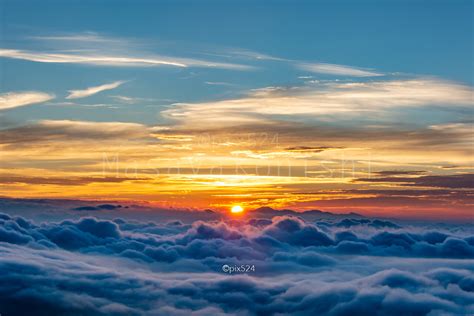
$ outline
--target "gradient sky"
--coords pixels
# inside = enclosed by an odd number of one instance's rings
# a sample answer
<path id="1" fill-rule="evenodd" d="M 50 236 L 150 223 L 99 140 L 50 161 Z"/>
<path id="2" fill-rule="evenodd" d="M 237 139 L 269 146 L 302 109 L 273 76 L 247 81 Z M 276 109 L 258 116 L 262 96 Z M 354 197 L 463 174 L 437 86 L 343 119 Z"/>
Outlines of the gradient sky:
<path id="1" fill-rule="evenodd" d="M 0 195 L 18 197 L 145 200 L 164 206 L 225 209 L 236 204 L 252 207 L 267 205 L 280 208 L 311 209 L 404 217 L 472 218 L 473 174 L 473 1 L 368 1 L 277 1 L 271 5 L 256 1 L 113 1 L 0 1 L 0 49 Z"/>

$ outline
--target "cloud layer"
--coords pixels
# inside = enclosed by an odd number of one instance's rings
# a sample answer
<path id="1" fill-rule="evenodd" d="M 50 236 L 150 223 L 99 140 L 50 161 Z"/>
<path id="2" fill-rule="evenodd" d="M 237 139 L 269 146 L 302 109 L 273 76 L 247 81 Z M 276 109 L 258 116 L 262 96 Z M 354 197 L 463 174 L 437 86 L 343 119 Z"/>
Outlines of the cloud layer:
<path id="1" fill-rule="evenodd" d="M 7 314 L 21 314 L 33 306 L 43 315 L 76 314 L 97 315 L 101 314 L 148 315 L 164 313 L 180 315 L 192 313 L 199 315 L 213 314 L 266 315 L 282 314 L 365 315 L 376 309 L 379 315 L 402 314 L 406 315 L 467 314 L 474 312 L 473 278 L 474 238 L 471 231 L 461 227 L 430 228 L 426 227 L 405 227 L 386 221 L 363 219 L 348 219 L 310 223 L 294 217 L 276 217 L 272 219 L 254 219 L 247 222 L 196 222 L 189 226 L 177 221 L 160 224 L 118 219 L 112 221 L 89 218 L 37 225 L 22 218 L 1 214 L 0 219 L 0 298 L 0 312 Z M 234 266 L 243 264 L 255 265 L 255 273 L 229 275 L 221 271 L 223 264 Z"/>

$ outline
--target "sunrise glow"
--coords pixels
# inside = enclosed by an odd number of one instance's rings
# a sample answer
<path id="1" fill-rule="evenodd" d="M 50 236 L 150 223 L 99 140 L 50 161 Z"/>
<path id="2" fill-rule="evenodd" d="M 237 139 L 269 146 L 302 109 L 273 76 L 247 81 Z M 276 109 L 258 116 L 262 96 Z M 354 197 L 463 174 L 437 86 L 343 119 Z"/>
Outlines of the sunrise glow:
<path id="1" fill-rule="evenodd" d="M 236 205 L 231 208 L 231 213 L 235 214 L 239 214 L 243 213 L 244 209 L 239 205 Z"/>
<path id="2" fill-rule="evenodd" d="M 127 35 L 112 18 L 109 32 L 76 26 L 70 33 L 55 27 L 44 35 L 41 27 L 30 34 L 18 29 L 9 35 L 13 40 L 0 44 L 0 62 L 6 83 L 0 89 L 0 183 L 2 196 L 13 198 L 49 199 L 109 199 L 158 204 L 163 207 L 223 210 L 233 206 L 236 199 L 249 210 L 264 206 L 302 210 L 318 210 L 378 216 L 443 219 L 472 219 L 471 189 L 474 178 L 472 166 L 472 121 L 468 114 L 472 106 L 472 70 L 458 65 L 463 56 L 442 54 L 447 45 L 428 43 L 419 46 L 431 49 L 416 56 L 433 54 L 429 68 L 425 58 L 407 66 L 405 56 L 398 65 L 393 60 L 401 56 L 380 56 L 366 44 L 356 49 L 358 58 L 341 57 L 342 44 L 361 43 L 352 39 L 334 41 L 334 54 L 329 50 L 324 54 L 315 43 L 309 51 L 305 40 L 284 46 L 288 51 L 279 51 L 281 39 L 267 41 L 274 33 L 248 43 L 265 43 L 256 47 L 234 47 L 220 32 L 209 36 L 202 47 L 191 41 L 174 41 L 181 23 L 173 27 L 158 24 L 153 30 L 169 29 L 168 37 L 147 32 Z M 466 46 L 457 53 L 466 55 L 466 65 L 471 61 L 470 33 L 456 40 Z M 36 77 L 20 82 L 8 79 L 18 77 L 17 64 Z M 287 40 L 304 37 L 307 31 L 295 21 L 293 33 Z M 325 29 L 326 25 L 311 17 L 312 29 Z M 452 29 L 454 33 L 471 29 L 469 23 Z M 430 35 L 420 35 L 408 43 L 431 39 Z M 308 42 L 319 43 L 308 32 Z M 255 26 L 263 21 L 256 12 Z M 141 46 L 137 39 L 153 44 Z M 323 12 L 313 8 L 301 12 Z M 213 25 L 209 30 L 220 30 L 221 26 Z M 403 41 L 403 37 L 395 36 L 392 41 Z M 215 17 L 223 12 L 215 8 Z M 250 28 L 244 34 L 256 34 Z M 411 44 L 404 51 L 411 52 Z M 10 20 L 11 25 L 22 25 Z"/>

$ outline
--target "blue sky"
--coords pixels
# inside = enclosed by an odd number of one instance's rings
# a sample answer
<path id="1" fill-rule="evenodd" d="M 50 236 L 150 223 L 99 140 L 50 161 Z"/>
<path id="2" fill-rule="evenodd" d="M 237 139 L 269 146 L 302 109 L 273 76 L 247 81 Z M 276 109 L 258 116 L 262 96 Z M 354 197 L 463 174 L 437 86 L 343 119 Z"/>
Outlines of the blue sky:
<path id="1" fill-rule="evenodd" d="M 251 89 L 272 86 L 296 86 L 304 84 L 300 76 L 311 76 L 315 79 L 335 79 L 334 75 L 316 74 L 293 68 L 289 62 L 256 59 L 236 53 L 259 54 L 301 62 L 338 64 L 371 69 L 387 74 L 435 76 L 472 85 L 472 3 L 468 1 L 433 1 L 428 7 L 424 1 L 364 1 L 356 3 L 349 1 L 302 1 L 298 2 L 278 1 L 269 5 L 262 2 L 208 1 L 146 1 L 134 6 L 126 1 L 111 2 L 107 1 L 3 1 L 1 7 L 3 17 L 1 27 L 2 48 L 40 50 L 53 50 L 62 48 L 66 41 L 53 41 L 47 37 L 89 34 L 124 41 L 119 45 L 121 51 L 143 53 L 234 63 L 256 67 L 246 71 L 224 69 L 160 67 L 118 67 L 36 63 L 22 60 L 1 58 L 2 76 L 1 91 L 28 90 L 50 91 L 60 98 L 67 90 L 84 88 L 118 80 L 130 80 L 115 93 L 153 100 L 154 111 L 174 102 L 191 102 L 220 99 L 239 95 Z M 41 114 L 50 118 L 63 118 L 66 113 L 77 118 L 90 118 L 90 114 L 72 109 L 57 108 L 46 116 L 43 109 L 29 107 L 11 111 L 13 116 L 37 118 Z M 122 114 L 151 124 L 157 117 L 150 118 L 150 110 L 135 107 L 118 113 L 111 112 L 104 114 L 101 108 L 89 111 L 100 120 L 105 115 L 123 120 Z M 69 48 L 107 48 L 107 44 L 67 42 Z M 103 103 L 112 99 L 98 95 L 87 99 L 88 103 Z M 352 79 L 349 75 L 338 79 Z"/>

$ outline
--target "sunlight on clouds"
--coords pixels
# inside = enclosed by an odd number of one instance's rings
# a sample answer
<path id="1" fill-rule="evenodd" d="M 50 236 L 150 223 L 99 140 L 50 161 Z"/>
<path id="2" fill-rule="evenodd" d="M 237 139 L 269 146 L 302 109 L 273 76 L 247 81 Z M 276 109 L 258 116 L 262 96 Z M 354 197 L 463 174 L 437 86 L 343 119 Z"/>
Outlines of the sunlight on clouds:
<path id="1" fill-rule="evenodd" d="M 30 51 L 14 49 L 0 49 L 0 57 L 32 61 L 43 63 L 69 63 L 107 66 L 124 67 L 151 67 L 156 66 L 191 67 L 195 67 L 218 68 L 236 70 L 250 70 L 255 69 L 251 66 L 194 59 L 190 58 L 177 58 L 173 57 L 149 55 L 143 56 L 137 56 L 127 55 L 125 51 L 123 55 L 103 54 L 98 54 L 58 53 L 53 53 Z"/>
<path id="2" fill-rule="evenodd" d="M 316 73 L 326 74 L 347 76 L 358 77 L 364 77 L 383 76 L 383 74 L 379 73 L 369 70 L 343 65 L 332 64 L 324 63 L 302 63 L 297 65 L 297 68 L 311 72 Z"/>
<path id="3" fill-rule="evenodd" d="M 0 181 L 5 195 L 27 197 L 104 198 L 147 200 L 170 205 L 224 208 L 237 203 L 249 209 L 263 204 L 279 207 L 293 206 L 302 209 L 321 207 L 325 209 L 354 211 L 363 208 L 370 212 L 392 211 L 408 201 L 422 211 L 429 209 L 447 210 L 454 205 L 465 205 L 470 197 L 463 195 L 462 189 L 442 195 L 431 188 L 421 187 L 429 193 L 417 196 L 418 179 L 426 175 L 440 177 L 450 171 L 441 168 L 447 164 L 468 168 L 472 162 L 472 153 L 466 145 L 472 140 L 472 126 L 464 122 L 451 122 L 413 126 L 400 126 L 390 122 L 391 111 L 441 104 L 444 108 L 465 108 L 472 104 L 472 90 L 464 85 L 432 79 L 409 80 L 365 82 L 328 82 L 310 86 L 285 88 L 273 87 L 253 90 L 242 98 L 200 103 L 177 103 L 161 113 L 170 122 L 154 126 L 136 123 L 59 120 L 41 120 L 0 130 L 0 142 L 4 171 Z M 424 171 L 405 177 L 415 180 L 409 188 L 401 179 L 360 180 L 379 176 L 378 171 L 410 170 Z M 69 98 L 84 97 L 118 87 L 122 81 L 81 90 L 72 90 Z M 394 201 L 389 194 L 377 193 L 386 190 L 412 190 Z M 361 125 L 340 124 L 341 117 L 352 119 L 364 118 L 369 123 Z"/>
<path id="4" fill-rule="evenodd" d="M 42 92 L 30 91 L 24 92 L 11 92 L 0 94 L 0 110 L 13 108 L 49 101 L 55 97 L 55 95 Z"/>
<path id="5" fill-rule="evenodd" d="M 37 52 L 9 49 L 0 49 L 0 57 L 4 57 L 46 63 L 72 63 L 96 65 L 115 66 L 143 66 L 164 65 L 182 67 L 186 67 L 186 65 L 182 63 L 174 62 L 156 58 L 137 58 L 124 56 L 96 55 L 87 55 L 52 53 Z"/>
<path id="6" fill-rule="evenodd" d="M 371 82 L 361 83 L 330 83 L 307 87 L 297 88 L 270 88 L 255 90 L 244 98 L 202 103 L 181 103 L 175 104 L 175 108 L 163 111 L 164 116 L 175 120 L 179 123 L 178 127 L 193 129 L 214 128 L 256 124 L 262 125 L 269 124 L 278 124 L 277 118 L 291 120 L 291 118 L 320 119 L 329 119 L 333 121 L 342 116 L 349 117 L 381 115 L 385 111 L 402 107 L 417 107 L 429 105 L 464 106 L 471 105 L 473 93 L 471 88 L 460 84 L 443 81 L 418 79 L 418 80 Z"/>

